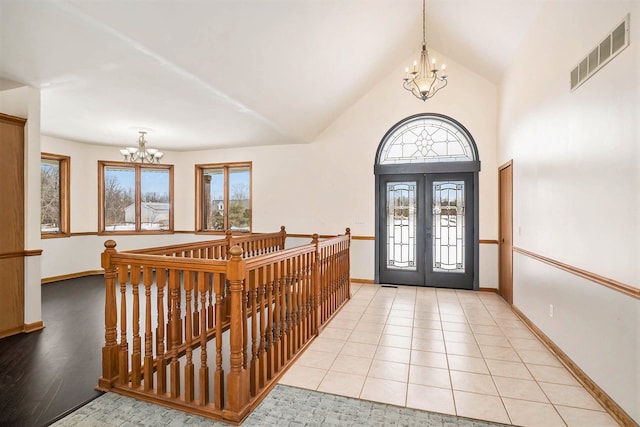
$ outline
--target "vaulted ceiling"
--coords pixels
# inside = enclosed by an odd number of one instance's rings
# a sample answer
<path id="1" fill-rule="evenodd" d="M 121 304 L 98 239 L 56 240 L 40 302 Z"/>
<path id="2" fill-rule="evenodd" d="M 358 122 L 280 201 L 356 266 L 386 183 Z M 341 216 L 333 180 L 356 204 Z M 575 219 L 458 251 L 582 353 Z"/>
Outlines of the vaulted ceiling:
<path id="1" fill-rule="evenodd" d="M 154 148 L 184 150 L 219 147 L 310 142 L 374 84 L 395 70 L 402 71 L 407 58 L 418 55 L 422 33 L 422 4 L 420 0 L 161 0 L 138 1 L 96 0 L 0 0 L 0 90 L 11 86 L 11 81 L 41 88 L 42 133 L 78 141 L 122 146 L 136 142 L 138 129 L 150 129 L 148 139 Z M 497 84 L 539 9 L 542 0 L 427 0 L 427 41 L 430 47 Z M 449 73 L 454 83 L 455 70 L 449 67 Z"/>

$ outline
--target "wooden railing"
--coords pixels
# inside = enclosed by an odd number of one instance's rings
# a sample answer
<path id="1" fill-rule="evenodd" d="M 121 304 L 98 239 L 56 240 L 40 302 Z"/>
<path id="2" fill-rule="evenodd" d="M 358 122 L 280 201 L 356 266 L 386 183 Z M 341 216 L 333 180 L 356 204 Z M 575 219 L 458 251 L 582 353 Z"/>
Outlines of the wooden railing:
<path id="1" fill-rule="evenodd" d="M 235 235 L 229 230 L 225 233 L 225 237 L 213 240 L 172 245 L 128 251 L 128 253 L 132 253 L 181 257 L 194 258 L 217 259 L 226 260 L 229 249 L 233 246 L 238 245 L 243 249 L 243 257 L 248 257 L 261 255 L 285 249 L 286 231 L 282 225 L 280 231 L 272 233 L 244 234 Z"/>
<path id="2" fill-rule="evenodd" d="M 117 253 L 114 240 L 107 241 L 102 256 L 106 287 L 105 314 L 105 344 L 102 350 L 102 372 L 97 389 L 116 392 L 216 419 L 237 423 L 243 420 L 266 395 L 287 368 L 349 297 L 349 266 L 350 234 L 348 228 L 346 234 L 320 241 L 315 234 L 310 244 L 279 251 L 261 250 L 272 245 L 242 240 L 228 250 L 228 259 L 211 259 L 203 248 L 220 247 L 193 243 L 193 251 L 185 245 Z M 242 243 L 247 243 L 247 250 L 258 255 L 243 258 Z"/>

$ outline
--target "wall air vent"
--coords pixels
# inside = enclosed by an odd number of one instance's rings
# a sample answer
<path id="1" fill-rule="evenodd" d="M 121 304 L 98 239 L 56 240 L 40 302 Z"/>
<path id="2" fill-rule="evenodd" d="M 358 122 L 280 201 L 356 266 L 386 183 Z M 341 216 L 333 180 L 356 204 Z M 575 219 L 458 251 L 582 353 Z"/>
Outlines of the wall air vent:
<path id="1" fill-rule="evenodd" d="M 570 85 L 571 91 L 574 91 L 599 70 L 627 47 L 630 39 L 629 34 L 630 15 L 628 13 L 623 21 L 618 25 L 574 67 L 570 74 Z"/>

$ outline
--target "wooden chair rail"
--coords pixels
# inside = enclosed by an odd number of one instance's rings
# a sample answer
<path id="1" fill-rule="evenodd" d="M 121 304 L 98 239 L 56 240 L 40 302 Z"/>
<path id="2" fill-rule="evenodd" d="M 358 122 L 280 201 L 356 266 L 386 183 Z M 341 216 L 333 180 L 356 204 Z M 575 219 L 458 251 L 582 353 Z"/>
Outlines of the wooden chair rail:
<path id="1" fill-rule="evenodd" d="M 106 242 L 102 258 L 105 280 L 105 344 L 102 350 L 102 374 L 97 387 L 216 419 L 234 422 L 241 422 L 267 393 L 300 352 L 315 338 L 323 326 L 350 297 L 349 282 L 350 232 L 321 241 L 316 234 L 310 244 L 284 250 L 285 231 L 283 226 L 280 232 L 229 238 L 212 241 L 152 248 L 118 253 L 113 239 Z M 225 258 L 210 258 L 210 247 L 224 248 Z M 229 240 L 235 245 L 227 249 Z"/>

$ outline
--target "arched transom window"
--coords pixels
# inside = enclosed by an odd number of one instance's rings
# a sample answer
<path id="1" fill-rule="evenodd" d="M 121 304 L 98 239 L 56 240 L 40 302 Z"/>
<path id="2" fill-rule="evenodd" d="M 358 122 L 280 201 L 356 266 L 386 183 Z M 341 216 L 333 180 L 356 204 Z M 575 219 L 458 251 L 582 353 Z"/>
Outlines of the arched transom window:
<path id="1" fill-rule="evenodd" d="M 466 133 L 454 122 L 443 117 L 432 115 L 421 115 L 402 122 L 387 135 L 379 153 L 378 164 L 397 164 L 472 161 L 477 160 L 477 154 L 474 146 L 469 140 Z"/>

